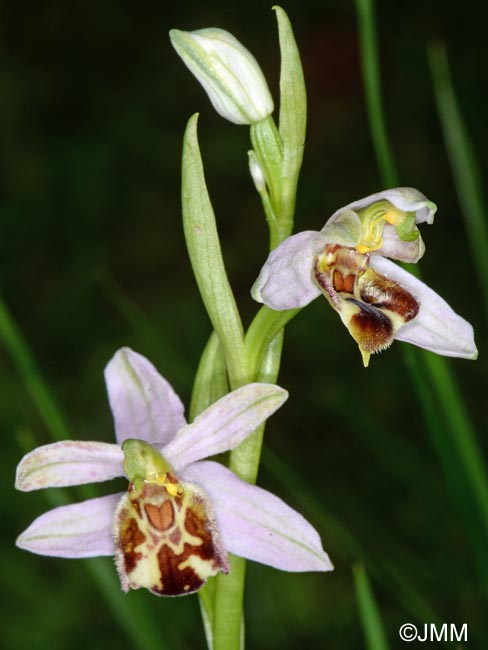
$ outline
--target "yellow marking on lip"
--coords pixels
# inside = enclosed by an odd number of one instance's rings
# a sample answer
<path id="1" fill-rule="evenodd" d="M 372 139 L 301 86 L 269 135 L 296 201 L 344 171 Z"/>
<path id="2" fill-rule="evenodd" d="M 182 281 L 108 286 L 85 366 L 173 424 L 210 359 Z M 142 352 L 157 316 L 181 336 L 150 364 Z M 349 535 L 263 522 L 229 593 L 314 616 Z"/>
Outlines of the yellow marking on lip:
<path id="1" fill-rule="evenodd" d="M 179 485 L 171 483 L 167 483 L 166 485 L 165 483 L 166 490 L 170 496 L 174 496 L 172 497 L 178 496 L 182 494 L 182 489 Z"/>
<path id="2" fill-rule="evenodd" d="M 150 473 L 145 478 L 144 482 L 149 484 L 158 485 L 164 487 L 169 495 L 173 497 L 180 496 L 183 494 L 183 490 L 181 486 L 178 482 L 174 482 L 168 473 L 163 474 L 155 473 Z"/>

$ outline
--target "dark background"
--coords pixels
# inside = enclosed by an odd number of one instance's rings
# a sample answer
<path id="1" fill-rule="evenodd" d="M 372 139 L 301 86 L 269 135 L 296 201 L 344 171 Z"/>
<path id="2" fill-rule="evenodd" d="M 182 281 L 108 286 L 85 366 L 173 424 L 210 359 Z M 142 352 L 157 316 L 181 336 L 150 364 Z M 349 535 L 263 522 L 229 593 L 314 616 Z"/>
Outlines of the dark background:
<path id="1" fill-rule="evenodd" d="M 180 214 L 180 167 L 182 134 L 190 114 L 200 111 L 199 136 L 209 188 L 218 220 L 227 268 L 246 325 L 257 309 L 248 292 L 267 254 L 267 233 L 259 202 L 247 172 L 248 130 L 222 120 L 170 46 L 167 30 L 219 26 L 232 32 L 256 55 L 277 99 L 279 56 L 274 13 L 269 2 L 187 2 L 177 6 L 159 2 L 52 2 L 6 2 L 1 9 L 0 74 L 1 175 L 0 218 L 0 291 L 70 422 L 73 438 L 113 441 L 113 430 L 103 382 L 103 367 L 118 347 L 128 345 L 149 357 L 188 403 L 193 373 L 210 330 L 186 256 Z M 248 644 L 250 648 L 356 648 L 364 646 L 354 595 L 351 565 L 362 553 L 409 583 L 445 623 L 468 623 L 470 647 L 484 647 L 483 611 L 480 583 L 461 517 L 462 504 L 454 505 L 422 417 L 398 342 L 363 370 L 358 349 L 324 299 L 316 301 L 288 326 L 280 382 L 292 396 L 267 428 L 266 444 L 300 477 L 309 493 L 303 495 L 292 479 L 279 481 L 268 457 L 259 480 L 305 514 L 318 528 L 337 570 L 330 574 L 287 574 L 249 563 L 246 602 Z M 463 394 L 484 446 L 486 333 L 473 266 L 436 112 L 425 46 L 435 36 L 446 40 L 456 89 L 481 168 L 486 179 L 487 124 L 485 100 L 487 47 L 481 2 L 377 2 L 384 99 L 389 130 L 403 185 L 416 186 L 439 205 L 435 224 L 422 230 L 428 251 L 421 265 L 426 281 L 475 326 L 480 361 L 452 361 Z M 15 466 L 28 446 L 52 441 L 5 348 L 0 347 L 2 472 L 2 636 L 8 648 L 117 650 L 132 647 L 82 562 L 33 556 L 14 547 L 15 537 L 48 506 L 42 493 L 20 494 L 13 490 Z M 285 4 L 302 54 L 309 101 L 308 137 L 297 203 L 296 230 L 318 229 L 336 208 L 382 188 L 370 138 L 360 73 L 355 7 L 353 2 L 292 0 Z M 161 629 L 160 648 L 204 648 L 196 597 L 160 600 L 148 594 L 132 593 L 125 597 L 143 604 Z M 380 571 L 373 585 L 393 647 L 399 646 L 398 627 L 412 618 L 400 594 Z M 338 521 L 344 528 L 349 545 L 337 531 Z"/>

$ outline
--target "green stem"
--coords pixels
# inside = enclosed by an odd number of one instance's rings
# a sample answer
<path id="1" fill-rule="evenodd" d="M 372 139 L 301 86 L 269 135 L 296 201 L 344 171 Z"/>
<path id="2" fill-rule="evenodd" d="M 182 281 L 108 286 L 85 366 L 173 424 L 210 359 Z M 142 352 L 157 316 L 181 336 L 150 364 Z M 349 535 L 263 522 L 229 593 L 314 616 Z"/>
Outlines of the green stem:
<path id="1" fill-rule="evenodd" d="M 257 373 L 263 360 L 265 352 L 277 335 L 293 317 L 299 313 L 302 309 L 293 309 L 281 311 L 275 311 L 264 305 L 258 312 L 248 329 L 245 336 L 245 344 L 248 357 L 249 365 L 251 372 Z"/>
<path id="2" fill-rule="evenodd" d="M 215 580 L 215 587 L 213 609 L 214 616 L 213 623 L 213 650 L 240 650 L 243 625 L 242 603 L 243 603 L 245 575 L 245 559 L 238 557 L 231 556 L 231 572 L 227 575 L 218 575 Z M 230 454 L 229 468 L 238 476 L 249 483 L 255 484 L 260 462 L 265 422 L 260 427 Z M 283 330 L 281 329 L 270 343 L 258 366 L 253 367 L 253 379 L 275 383 L 277 379 L 280 365 L 283 340 Z"/>
<path id="3" fill-rule="evenodd" d="M 252 484 L 256 482 L 261 455 L 265 422 L 259 428 L 231 453 L 229 466 L 231 470 L 243 479 Z M 269 383 L 276 383 L 280 366 L 284 335 L 283 329 L 281 329 L 269 344 L 264 355 L 256 369 L 254 379 L 258 381 L 265 381 Z"/>
<path id="4" fill-rule="evenodd" d="M 213 631 L 213 650 L 241 650 L 244 646 L 242 641 L 244 625 L 243 616 L 243 604 L 246 561 L 241 557 L 230 555 L 230 573 L 226 576 L 219 574 L 215 579 L 215 583 Z"/>
<path id="5" fill-rule="evenodd" d="M 279 244 L 291 234 L 287 225 L 281 221 L 277 220 L 272 223 L 272 227 L 270 229 L 270 250 L 274 250 Z"/>
<path id="6" fill-rule="evenodd" d="M 271 117 L 251 127 L 251 139 L 255 156 L 266 181 L 266 187 L 257 187 L 268 223 L 270 236 L 270 250 L 274 249 L 292 233 L 293 229 L 297 184 L 302 161 L 306 129 L 306 94 L 302 68 L 298 49 L 288 17 L 281 7 L 274 7 L 277 17 L 281 56 L 279 131 Z M 300 310 L 290 310 L 283 312 L 274 312 L 266 307 L 262 307 L 252 323 L 244 339 L 245 355 L 241 362 L 248 373 L 248 381 L 276 382 L 281 359 L 284 326 Z M 241 558 L 232 558 L 232 572 L 227 576 L 218 576 L 215 581 L 213 605 L 213 650 L 239 650 L 243 645 L 243 632 L 244 628 L 242 612 L 245 572 L 245 561 Z M 255 483 L 260 462 L 264 429 L 264 424 L 230 454 L 229 466 L 238 476 L 251 483 Z M 230 374 L 232 388 L 236 387 Z"/>

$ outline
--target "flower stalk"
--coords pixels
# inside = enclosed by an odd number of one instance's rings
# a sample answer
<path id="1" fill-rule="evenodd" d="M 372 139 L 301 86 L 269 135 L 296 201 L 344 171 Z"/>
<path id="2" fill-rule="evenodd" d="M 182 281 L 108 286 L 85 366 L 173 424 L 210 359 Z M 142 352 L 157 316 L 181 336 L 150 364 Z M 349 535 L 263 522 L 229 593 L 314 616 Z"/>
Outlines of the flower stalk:
<path id="1" fill-rule="evenodd" d="M 306 119 L 306 95 L 298 49 L 286 13 L 276 6 L 282 59 L 280 86 L 280 125 L 278 130 L 271 116 L 251 125 L 251 139 L 254 151 L 249 152 L 251 174 L 257 190 L 260 195 L 268 223 L 270 236 L 270 251 L 279 245 L 292 231 L 297 182 L 303 154 Z M 212 637 L 208 639 L 214 650 L 238 650 L 241 646 L 243 625 L 242 610 L 245 570 L 244 561 L 233 557 L 231 574 L 227 576 L 218 576 L 214 579 Z M 280 332 L 287 319 L 281 315 L 264 308 L 258 314 L 244 340 L 245 355 L 240 357 L 250 380 L 268 378 L 271 383 L 276 381 L 280 362 L 283 336 Z M 228 465 L 238 476 L 253 484 L 256 479 L 260 460 L 264 427 L 260 427 L 245 443 L 231 452 Z M 287 315 L 290 319 L 296 311 Z M 224 350 L 227 364 L 228 357 Z"/>

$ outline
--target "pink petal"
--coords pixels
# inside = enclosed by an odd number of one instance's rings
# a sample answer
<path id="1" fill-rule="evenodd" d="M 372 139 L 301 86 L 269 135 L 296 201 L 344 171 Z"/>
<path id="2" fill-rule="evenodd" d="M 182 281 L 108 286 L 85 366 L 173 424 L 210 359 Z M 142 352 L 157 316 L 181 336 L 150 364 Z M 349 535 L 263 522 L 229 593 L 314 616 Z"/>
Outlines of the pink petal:
<path id="1" fill-rule="evenodd" d="M 252 288 L 251 293 L 254 299 L 265 304 L 273 309 L 277 310 L 304 307 L 321 293 L 312 279 L 313 257 L 322 251 L 325 245 L 329 243 L 335 243 L 345 246 L 354 246 L 359 242 L 361 233 L 361 224 L 358 215 L 350 210 L 344 210 L 324 226 L 320 233 L 315 231 L 304 231 L 288 238 L 270 254 L 257 279 Z"/>
<path id="2" fill-rule="evenodd" d="M 320 292 L 312 280 L 312 263 L 314 255 L 320 252 L 325 243 L 325 238 L 317 231 L 305 231 L 288 238 L 270 254 L 251 290 L 252 297 L 258 302 L 263 303 L 275 310 L 280 310 L 303 307 L 319 296 Z"/>
<path id="3" fill-rule="evenodd" d="M 297 512 L 271 493 L 241 480 L 225 467 L 212 461 L 203 461 L 195 464 L 185 469 L 183 473 L 185 480 L 194 482 L 202 486 L 212 500 L 224 548 L 231 553 L 287 571 L 331 571 L 333 567 L 323 548 L 317 531 Z"/>
<path id="4" fill-rule="evenodd" d="M 378 255 L 409 263 L 417 263 L 422 257 L 425 251 L 425 245 L 420 235 L 416 240 L 409 242 L 401 240 L 396 231 L 394 226 L 389 224 L 385 224 L 383 230 L 383 242 L 380 249 L 372 252 L 373 255 Z"/>
<path id="5" fill-rule="evenodd" d="M 170 385 L 158 372 L 151 362 L 141 355 L 126 347 L 119 350 L 107 365 L 105 371 L 105 377 L 110 404 L 114 419 L 117 443 L 121 444 L 127 438 L 138 438 L 150 443 L 166 444 L 185 423 L 183 404 Z"/>
<path id="6" fill-rule="evenodd" d="M 436 293 L 425 284 L 406 271 L 392 262 L 379 256 L 371 256 L 370 265 L 379 273 L 395 281 L 412 294 L 420 306 L 420 311 L 416 318 L 400 328 L 395 336 L 397 340 L 408 342 L 436 353 L 447 356 L 475 359 L 478 353 L 474 341 L 473 327 L 464 319 L 453 311 L 449 305 Z"/>
<path id="7" fill-rule="evenodd" d="M 36 519 L 18 538 L 16 542 L 18 547 L 38 554 L 68 558 L 79 558 L 114 555 L 114 545 L 112 535 L 112 523 L 116 506 L 123 494 L 114 494 L 78 503 L 56 508 L 45 513 Z"/>
<path id="8" fill-rule="evenodd" d="M 261 383 L 253 383 L 238 389 L 220 399 L 198 416 L 193 423 L 185 426 L 168 445 L 164 446 L 162 450 L 163 455 L 173 466 L 176 470 L 196 461 L 234 448 L 256 429 L 260 424 L 279 408 L 288 397 L 288 392 L 276 385 Z"/>
<path id="9" fill-rule="evenodd" d="M 366 197 L 348 204 L 334 213 L 327 223 L 331 222 L 339 213 L 346 209 L 357 210 L 361 209 L 381 200 L 386 200 L 402 211 L 409 212 L 416 212 L 416 223 L 426 222 L 430 224 L 433 223 L 435 213 L 437 208 L 435 204 L 427 199 L 423 194 L 414 188 L 403 187 L 386 190 L 372 194 Z"/>
<path id="10" fill-rule="evenodd" d="M 17 468 L 16 481 L 16 488 L 23 491 L 29 491 L 49 487 L 58 487 L 105 481 L 120 476 L 124 476 L 123 463 L 123 454 L 119 445 L 99 442 L 77 441 L 62 441 L 39 447 L 23 457 Z"/>

